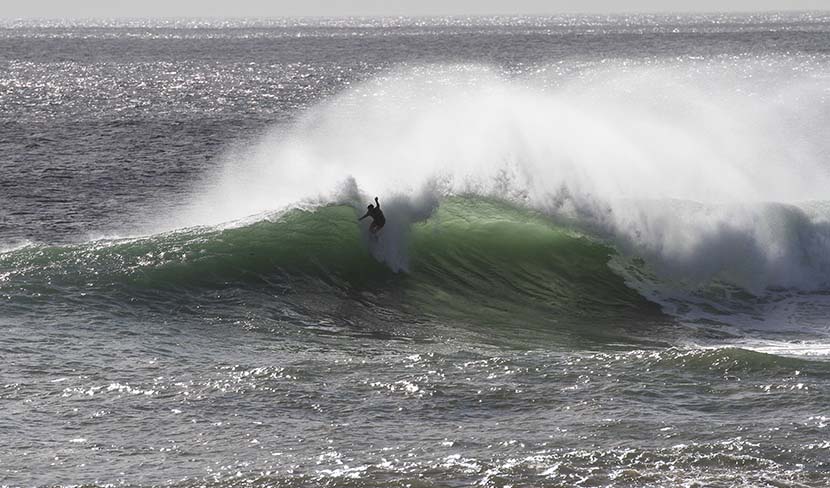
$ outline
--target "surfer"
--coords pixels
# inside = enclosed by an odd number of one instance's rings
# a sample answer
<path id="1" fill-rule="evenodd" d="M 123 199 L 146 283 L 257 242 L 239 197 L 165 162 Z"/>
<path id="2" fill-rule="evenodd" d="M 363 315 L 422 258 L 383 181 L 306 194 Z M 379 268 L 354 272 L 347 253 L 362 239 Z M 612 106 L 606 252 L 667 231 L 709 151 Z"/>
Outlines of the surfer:
<path id="1" fill-rule="evenodd" d="M 359 221 L 364 219 L 367 217 L 372 217 L 373 221 L 370 226 L 369 230 L 372 234 L 376 234 L 385 224 L 385 217 L 382 211 L 381 211 L 379 202 L 376 196 L 374 200 L 376 205 L 369 204 L 367 207 L 367 211 L 365 215 L 359 218 Z"/>

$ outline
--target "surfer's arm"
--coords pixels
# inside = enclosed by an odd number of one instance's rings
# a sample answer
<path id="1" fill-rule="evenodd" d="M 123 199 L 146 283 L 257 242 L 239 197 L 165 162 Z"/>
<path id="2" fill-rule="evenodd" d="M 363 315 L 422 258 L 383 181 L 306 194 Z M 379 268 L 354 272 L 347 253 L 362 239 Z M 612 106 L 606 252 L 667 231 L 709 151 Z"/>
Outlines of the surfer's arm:
<path id="1" fill-rule="evenodd" d="M 366 214 L 358 219 L 359 221 L 364 219 L 370 215 L 370 214 L 368 211 Z"/>
<path id="2" fill-rule="evenodd" d="M 378 209 L 380 209 L 380 205 L 378 199 L 378 197 L 375 197 L 374 201 L 375 201 L 377 208 Z"/>

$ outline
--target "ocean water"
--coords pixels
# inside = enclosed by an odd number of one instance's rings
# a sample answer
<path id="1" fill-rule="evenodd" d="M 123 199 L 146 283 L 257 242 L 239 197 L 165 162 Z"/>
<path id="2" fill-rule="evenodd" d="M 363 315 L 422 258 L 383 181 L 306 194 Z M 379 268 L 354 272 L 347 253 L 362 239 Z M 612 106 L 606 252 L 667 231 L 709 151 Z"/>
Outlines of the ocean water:
<path id="1" fill-rule="evenodd" d="M 825 487 L 830 479 L 830 15 L 809 13 L 753 15 L 385 19 L 2 21 L 0 40 L 0 486 L 350 487 L 539 486 L 680 487 Z M 376 195 L 389 221 L 376 242 L 356 219 Z"/>

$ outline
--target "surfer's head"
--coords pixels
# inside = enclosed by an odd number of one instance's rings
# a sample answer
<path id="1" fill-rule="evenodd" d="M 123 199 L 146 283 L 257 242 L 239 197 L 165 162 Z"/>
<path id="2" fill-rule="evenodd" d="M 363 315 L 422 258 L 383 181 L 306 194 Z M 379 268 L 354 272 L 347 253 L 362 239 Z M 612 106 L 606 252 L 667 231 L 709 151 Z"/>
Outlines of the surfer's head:
<path id="1" fill-rule="evenodd" d="M 367 207 L 367 209 L 371 210 L 372 209 L 375 207 L 371 204 L 370 203 Z"/>

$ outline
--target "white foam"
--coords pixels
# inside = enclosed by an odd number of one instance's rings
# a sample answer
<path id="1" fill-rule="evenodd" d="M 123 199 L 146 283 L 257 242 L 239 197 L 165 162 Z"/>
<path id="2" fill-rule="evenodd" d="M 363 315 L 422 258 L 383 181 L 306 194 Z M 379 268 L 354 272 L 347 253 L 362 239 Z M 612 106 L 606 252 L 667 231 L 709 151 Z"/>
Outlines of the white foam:
<path id="1" fill-rule="evenodd" d="M 416 199 L 432 202 L 441 195 L 466 193 L 506 198 L 558 217 L 569 217 L 615 241 L 625 252 L 645 258 L 659 278 L 693 287 L 721 278 L 757 293 L 774 286 L 813 289 L 826 285 L 830 271 L 830 212 L 806 206 L 803 201 L 826 201 L 830 180 L 827 164 L 830 142 L 823 131 L 830 123 L 826 83 L 830 68 L 810 57 L 713 60 L 709 61 L 623 62 L 549 67 L 530 77 L 512 78 L 479 66 L 428 66 L 387 73 L 347 91 L 310 110 L 291 126 L 277 128 L 256 146 L 233 154 L 177 225 L 215 224 L 310 201 L 347 202 L 362 210 L 370 197 L 378 195 L 389 209 L 385 243 L 373 251 L 394 270 L 406 269 L 407 226 L 421 216 Z"/>
<path id="2" fill-rule="evenodd" d="M 697 348 L 714 350 L 726 347 L 737 347 L 744 349 L 762 353 L 795 358 L 830 359 L 830 343 L 814 341 L 791 341 L 759 340 L 742 340 L 722 345 L 714 346 L 696 346 Z"/>

